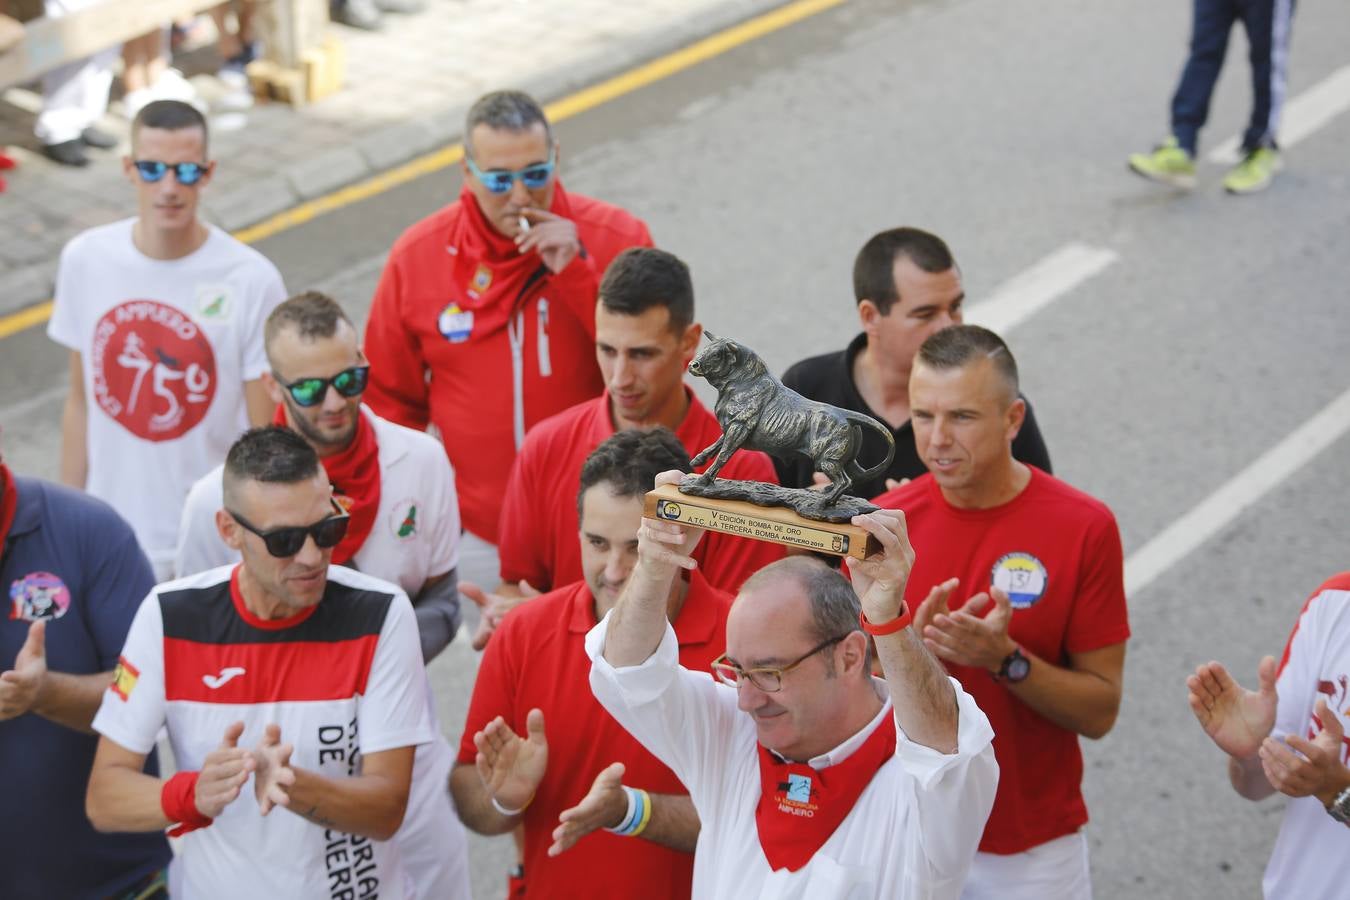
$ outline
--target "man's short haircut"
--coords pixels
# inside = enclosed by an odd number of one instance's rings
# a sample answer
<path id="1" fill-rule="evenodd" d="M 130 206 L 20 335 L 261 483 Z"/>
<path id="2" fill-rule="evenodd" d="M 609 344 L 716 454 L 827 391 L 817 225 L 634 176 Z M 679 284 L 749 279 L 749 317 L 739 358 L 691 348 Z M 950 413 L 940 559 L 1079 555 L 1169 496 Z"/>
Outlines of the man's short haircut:
<path id="1" fill-rule="evenodd" d="M 853 272 L 855 299 L 859 304 L 864 300 L 871 300 L 883 315 L 888 314 L 891 307 L 899 298 L 895 283 L 894 267 L 901 258 L 909 259 L 922 271 L 932 274 L 946 272 L 955 266 L 955 260 L 949 248 L 942 239 L 928 232 L 913 227 L 901 227 L 878 233 L 866 242 L 856 257 Z"/>
<path id="2" fill-rule="evenodd" d="M 916 363 L 940 371 L 958 369 L 982 359 L 991 360 L 1008 385 L 1010 403 L 1017 398 L 1019 391 L 1019 376 L 1016 361 L 1004 340 L 991 330 L 977 325 L 961 324 L 946 327 L 929 336 L 920 347 L 916 356 Z"/>
<path id="3" fill-rule="evenodd" d="M 226 504 L 232 506 L 236 500 L 238 485 L 246 480 L 264 483 L 293 484 L 312 478 L 319 472 L 320 462 L 316 452 L 299 433 L 282 426 L 272 425 L 249 429 L 230 447 L 224 464 L 223 485 Z"/>
<path id="4" fill-rule="evenodd" d="M 283 330 L 293 329 L 302 340 L 311 341 L 316 339 L 333 337 L 341 321 L 356 329 L 340 305 L 332 297 L 317 291 L 307 291 L 289 298 L 277 306 L 268 317 L 264 326 L 264 347 L 271 365 L 276 369 L 276 361 L 272 356 L 272 347 L 275 339 Z"/>
<path id="5" fill-rule="evenodd" d="M 488 93 L 479 98 L 470 108 L 466 117 L 464 136 L 466 146 L 472 151 L 470 140 L 473 129 L 479 125 L 486 125 L 491 129 L 518 133 L 528 131 L 538 124 L 543 126 L 547 142 L 551 148 L 554 138 L 552 128 L 542 108 L 535 99 L 525 92 L 513 90 L 502 90 Z"/>
<path id="6" fill-rule="evenodd" d="M 614 497 L 641 497 L 654 488 L 656 474 L 673 469 L 689 471 L 690 461 L 687 451 L 676 436 L 667 428 L 659 426 L 651 429 L 630 429 L 617 432 L 600 444 L 587 458 L 582 468 L 577 503 L 579 521 L 582 514 L 582 499 L 587 490 L 600 483 L 606 483 Z"/>
<path id="7" fill-rule="evenodd" d="M 190 104 L 179 100 L 158 100 L 146 104 L 136 115 L 132 124 L 132 146 L 136 147 L 136 140 L 142 128 L 149 128 L 170 131 L 176 131 L 191 128 L 198 128 L 202 131 L 203 143 L 204 161 L 209 160 L 209 131 L 206 119 L 198 109 Z"/>
<path id="8" fill-rule="evenodd" d="M 836 570 L 813 556 L 795 555 L 786 557 L 762 568 L 745 581 L 740 590 L 742 594 L 760 589 L 771 588 L 772 584 L 781 580 L 791 580 L 800 585 L 809 600 L 812 615 L 808 628 L 808 636 L 813 645 L 860 630 L 861 603 L 849 581 Z M 864 669 L 870 673 L 872 654 L 869 640 Z M 828 653 L 825 657 L 827 669 L 830 675 L 834 675 L 833 656 Z"/>
<path id="9" fill-rule="evenodd" d="M 669 252 L 654 248 L 634 247 L 625 250 L 615 257 L 606 270 L 598 289 L 599 300 L 606 310 L 622 315 L 637 316 L 654 307 L 660 306 L 668 309 L 670 330 L 681 335 L 694 319 L 694 296 L 689 268 L 683 261 Z"/>

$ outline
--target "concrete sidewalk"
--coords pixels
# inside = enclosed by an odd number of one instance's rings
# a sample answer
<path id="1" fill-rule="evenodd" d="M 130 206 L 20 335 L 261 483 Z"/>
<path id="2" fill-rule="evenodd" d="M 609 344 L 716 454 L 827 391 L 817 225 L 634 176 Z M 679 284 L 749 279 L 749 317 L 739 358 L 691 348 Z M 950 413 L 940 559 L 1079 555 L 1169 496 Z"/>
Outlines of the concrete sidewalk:
<path id="1" fill-rule="evenodd" d="M 212 154 L 220 166 L 203 200 L 209 220 L 233 231 L 459 139 L 466 108 L 485 91 L 505 87 L 524 88 L 542 101 L 552 100 L 784 3 L 780 0 L 430 0 L 426 11 L 410 16 L 386 16 L 384 30 L 372 34 L 330 25 L 347 47 L 345 86 L 336 94 L 301 110 L 267 102 L 253 106 L 241 128 L 238 116 L 213 116 Z M 105 117 L 104 127 L 124 138 L 122 149 L 90 152 L 94 160 L 86 169 L 65 168 L 46 160 L 32 135 L 34 96 L 11 90 L 0 108 L 0 145 L 8 144 L 21 167 L 8 175 L 9 190 L 0 195 L 0 315 L 49 299 L 59 251 L 68 239 L 83 229 L 134 214 L 134 198 L 120 171 L 129 124 L 114 112 Z M 193 77 L 205 98 L 219 85 L 210 74 Z"/>

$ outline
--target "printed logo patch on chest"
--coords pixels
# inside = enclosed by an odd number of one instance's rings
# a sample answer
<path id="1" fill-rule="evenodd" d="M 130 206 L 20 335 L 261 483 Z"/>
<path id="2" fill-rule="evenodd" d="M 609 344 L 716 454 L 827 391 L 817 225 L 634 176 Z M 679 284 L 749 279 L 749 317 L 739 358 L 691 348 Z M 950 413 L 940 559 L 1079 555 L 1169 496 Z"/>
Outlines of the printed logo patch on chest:
<path id="1" fill-rule="evenodd" d="M 66 614 L 71 604 L 70 592 L 60 577 L 52 573 L 41 571 L 27 574 L 11 583 L 9 590 L 10 608 L 9 619 L 33 622 L 40 620 L 55 620 Z"/>
<path id="2" fill-rule="evenodd" d="M 203 319 L 224 320 L 229 318 L 233 309 L 232 296 L 232 290 L 229 285 L 217 284 L 207 284 L 196 287 L 197 312 Z"/>
<path id="3" fill-rule="evenodd" d="M 209 409 L 218 383 L 213 349 L 206 335 L 191 317 L 174 307 L 151 300 L 134 300 L 119 304 L 102 317 L 95 327 L 89 355 L 94 395 L 101 410 L 133 434 L 148 441 L 160 442 L 177 439 L 201 422 Z"/>
<path id="4" fill-rule="evenodd" d="M 463 310 L 457 303 L 452 302 L 442 310 L 439 315 L 437 324 L 438 330 L 446 340 L 452 343 L 461 343 L 469 339 L 473 328 L 474 320 L 474 313 L 470 310 Z"/>
<path id="5" fill-rule="evenodd" d="M 994 564 L 991 574 L 992 585 L 1002 590 L 1007 594 L 1014 609 L 1025 609 L 1035 604 L 1044 595 L 1048 582 L 1048 573 L 1046 567 L 1037 557 L 1025 552 L 1013 552 L 1004 555 Z"/>
<path id="6" fill-rule="evenodd" d="M 405 498 L 394 504 L 389 515 L 389 523 L 390 531 L 396 539 L 404 542 L 414 540 L 419 530 L 419 506 L 415 498 Z"/>

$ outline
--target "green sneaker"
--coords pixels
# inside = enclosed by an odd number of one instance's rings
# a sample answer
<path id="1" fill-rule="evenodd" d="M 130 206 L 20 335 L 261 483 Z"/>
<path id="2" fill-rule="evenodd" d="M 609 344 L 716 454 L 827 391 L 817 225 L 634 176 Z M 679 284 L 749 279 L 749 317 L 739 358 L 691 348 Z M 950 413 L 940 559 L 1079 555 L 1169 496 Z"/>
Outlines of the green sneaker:
<path id="1" fill-rule="evenodd" d="M 1274 148 L 1262 147 L 1248 153 L 1240 163 L 1228 172 L 1223 181 L 1224 188 L 1230 193 L 1242 195 L 1258 192 L 1269 186 L 1276 172 L 1280 170 L 1282 165 L 1279 153 Z"/>
<path id="2" fill-rule="evenodd" d="M 1190 154 L 1180 146 L 1176 138 L 1171 136 L 1149 154 L 1138 153 L 1130 155 L 1128 163 L 1131 170 L 1151 180 L 1187 189 L 1195 188 L 1196 180 L 1196 165 Z"/>

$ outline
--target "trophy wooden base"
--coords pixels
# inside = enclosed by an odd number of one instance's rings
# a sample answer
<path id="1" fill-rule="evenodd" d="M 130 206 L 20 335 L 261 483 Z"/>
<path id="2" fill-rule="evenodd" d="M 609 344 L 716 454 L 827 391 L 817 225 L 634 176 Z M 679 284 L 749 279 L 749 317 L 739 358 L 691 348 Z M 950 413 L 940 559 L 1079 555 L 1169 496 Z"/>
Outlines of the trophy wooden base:
<path id="1" fill-rule="evenodd" d="M 644 517 L 679 522 L 709 530 L 773 542 L 823 553 L 862 559 L 881 550 L 880 545 L 864 528 L 847 523 L 830 523 L 805 518 L 788 509 L 777 507 L 763 507 L 744 501 L 704 498 L 681 493 L 676 484 L 664 484 L 645 494 Z"/>

